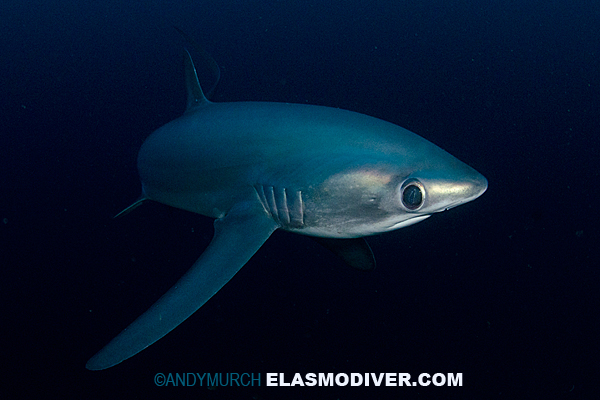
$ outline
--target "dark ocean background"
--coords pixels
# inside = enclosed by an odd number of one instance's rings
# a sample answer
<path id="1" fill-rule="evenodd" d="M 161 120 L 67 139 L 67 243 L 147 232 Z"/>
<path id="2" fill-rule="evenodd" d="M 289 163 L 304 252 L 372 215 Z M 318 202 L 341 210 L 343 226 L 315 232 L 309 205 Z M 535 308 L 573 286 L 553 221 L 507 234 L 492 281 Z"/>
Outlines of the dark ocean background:
<path id="1" fill-rule="evenodd" d="M 299 1 L 6 1 L 0 5 L 0 302 L 2 306 L 2 391 L 9 397 L 61 398 L 334 399 L 420 398 L 495 399 L 596 399 L 600 389 L 600 256 L 599 252 L 600 58 L 600 4 L 596 1 L 462 1 Z M 371 273 L 352 270 L 308 238 L 277 231 L 233 280 L 189 320 L 145 351 L 112 369 L 87 372 L 85 362 L 164 293 L 190 267 L 212 237 L 212 219 L 155 204 L 144 205 L 122 219 L 111 218 L 140 195 L 135 155 L 150 132 L 182 114 L 185 107 L 182 56 L 184 41 L 172 26 L 179 26 L 209 51 L 221 66 L 222 78 L 212 99 L 218 102 L 247 100 L 304 103 L 343 108 L 378 117 L 414 131 L 478 170 L 489 180 L 489 189 L 481 198 L 413 226 L 369 239 L 379 265 Z M 153 380 L 157 372 L 255 372 L 298 372 L 356 372 L 463 373 L 463 387 L 291 389 L 259 388 L 158 388 Z"/>

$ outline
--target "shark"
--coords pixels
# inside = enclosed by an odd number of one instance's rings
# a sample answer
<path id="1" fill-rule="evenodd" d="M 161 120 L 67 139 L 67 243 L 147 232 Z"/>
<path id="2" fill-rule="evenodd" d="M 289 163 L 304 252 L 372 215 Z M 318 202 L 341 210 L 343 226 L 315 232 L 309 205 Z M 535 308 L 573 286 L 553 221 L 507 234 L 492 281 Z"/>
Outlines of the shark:
<path id="1" fill-rule="evenodd" d="M 238 272 L 277 229 L 313 237 L 353 267 L 366 270 L 375 267 L 375 260 L 365 237 L 391 231 L 418 223 L 435 214 L 474 200 L 486 191 L 489 182 L 479 172 L 415 133 L 389 122 L 359 113 L 325 106 L 268 102 L 210 102 L 203 91 L 190 53 L 185 49 L 184 59 L 188 104 L 183 115 L 154 131 L 140 147 L 137 163 L 142 189 L 140 198 L 120 214 L 124 214 L 149 200 L 216 219 L 212 241 L 183 277 L 147 310 L 90 359 L 85 366 L 90 370 L 102 370 L 121 363 L 159 340 L 198 310 Z"/>

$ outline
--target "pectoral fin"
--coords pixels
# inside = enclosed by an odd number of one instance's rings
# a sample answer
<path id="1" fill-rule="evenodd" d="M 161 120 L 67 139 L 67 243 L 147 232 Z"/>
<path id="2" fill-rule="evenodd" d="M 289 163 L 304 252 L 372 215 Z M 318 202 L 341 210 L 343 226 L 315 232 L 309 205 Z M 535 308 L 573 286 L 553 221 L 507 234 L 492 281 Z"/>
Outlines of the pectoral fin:
<path id="1" fill-rule="evenodd" d="M 111 367 L 138 353 L 164 336 L 185 320 L 203 305 L 233 277 L 254 254 L 277 228 L 277 224 L 264 213 L 244 206 L 236 206 L 223 218 L 215 221 L 215 229 L 214 236 L 209 246 L 183 277 L 153 305 L 88 361 L 86 367 L 91 370 L 99 370 Z"/>
<path id="2" fill-rule="evenodd" d="M 316 237 L 312 237 L 315 241 L 335 254 L 350 266 L 359 270 L 374 270 L 376 263 L 372 250 L 364 238 L 343 239 L 339 239 Z"/>

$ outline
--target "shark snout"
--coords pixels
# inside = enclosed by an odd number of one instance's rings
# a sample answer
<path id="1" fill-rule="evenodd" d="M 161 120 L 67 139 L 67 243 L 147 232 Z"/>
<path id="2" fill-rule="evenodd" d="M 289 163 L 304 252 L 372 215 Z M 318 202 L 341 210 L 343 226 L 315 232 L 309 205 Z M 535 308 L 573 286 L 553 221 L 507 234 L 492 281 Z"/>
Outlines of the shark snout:
<path id="1" fill-rule="evenodd" d="M 488 185 L 488 181 L 484 176 L 477 172 L 476 171 L 474 175 L 469 183 L 467 191 L 468 197 L 467 202 L 475 199 L 482 195 L 487 189 Z"/>
<path id="2" fill-rule="evenodd" d="M 487 190 L 488 182 L 484 176 L 474 170 L 469 178 L 455 184 L 455 188 L 459 188 L 454 192 L 456 195 L 452 202 L 443 209 L 448 210 L 457 206 L 474 200 L 482 195 Z"/>
<path id="3" fill-rule="evenodd" d="M 479 176 L 474 185 L 475 198 L 479 197 L 480 196 L 487 190 L 488 186 L 488 182 L 486 178 L 483 175 L 479 174 Z"/>

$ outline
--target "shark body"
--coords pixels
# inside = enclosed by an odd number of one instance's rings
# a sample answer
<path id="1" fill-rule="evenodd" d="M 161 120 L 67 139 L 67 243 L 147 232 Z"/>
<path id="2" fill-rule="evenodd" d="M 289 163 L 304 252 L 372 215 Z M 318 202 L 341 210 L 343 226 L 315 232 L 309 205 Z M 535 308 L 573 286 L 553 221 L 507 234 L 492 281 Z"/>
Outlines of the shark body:
<path id="1" fill-rule="evenodd" d="M 215 231 L 211 243 L 186 274 L 148 310 L 88 361 L 86 368 L 93 370 L 109 368 L 136 354 L 168 333 L 208 301 L 253 255 L 277 228 L 312 236 L 353 265 L 364 270 L 374 267 L 371 251 L 362 237 L 394 230 L 419 222 L 432 215 L 475 199 L 487 189 L 487 181 L 481 174 L 430 142 L 399 126 L 362 114 L 328 107 L 294 104 L 257 102 L 213 103 L 206 99 L 199 84 L 190 54 L 186 52 L 187 109 L 184 115 L 158 129 L 143 144 L 138 156 L 138 168 L 142 184 L 142 196 L 128 211 L 147 199 L 215 218 Z"/>

